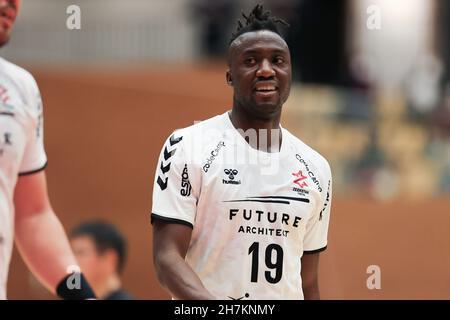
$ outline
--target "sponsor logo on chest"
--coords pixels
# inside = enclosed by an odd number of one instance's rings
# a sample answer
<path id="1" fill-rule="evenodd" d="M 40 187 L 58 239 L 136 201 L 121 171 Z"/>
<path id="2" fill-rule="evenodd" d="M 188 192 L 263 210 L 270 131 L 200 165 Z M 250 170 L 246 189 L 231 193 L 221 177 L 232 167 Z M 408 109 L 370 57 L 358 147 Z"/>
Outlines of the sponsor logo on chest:
<path id="1" fill-rule="evenodd" d="M 8 89 L 4 87 L 4 86 L 0 84 L 0 104 L 8 108 L 12 109 L 12 106 L 7 103 L 10 101 L 10 97 L 8 91 Z"/>
<path id="2" fill-rule="evenodd" d="M 239 171 L 235 169 L 224 169 L 224 172 L 226 176 L 226 178 L 222 179 L 222 183 L 225 184 L 241 185 L 241 180 L 237 180 L 237 176 L 239 173 Z"/>
<path id="3" fill-rule="evenodd" d="M 295 183 L 301 188 L 308 186 L 306 181 L 305 181 L 308 176 L 313 185 L 315 185 L 318 191 L 321 193 L 323 192 L 323 189 L 321 184 L 315 174 L 310 167 L 307 161 L 298 154 L 296 154 L 296 158 L 304 167 L 306 171 L 306 172 L 299 171 L 299 172 L 293 174 L 297 179 L 293 182 Z"/>
<path id="4" fill-rule="evenodd" d="M 206 174 L 207 173 L 218 156 L 222 148 L 225 147 L 225 143 L 224 141 L 220 141 L 218 144 L 209 154 L 204 165 L 203 166 L 203 170 Z"/>
<path id="5" fill-rule="evenodd" d="M 304 188 L 310 187 L 309 186 L 307 182 L 307 176 L 305 175 L 304 174 L 302 170 L 297 171 L 299 172 L 293 172 L 292 175 L 294 177 L 293 184 L 295 185 L 292 189 L 292 191 L 296 192 L 298 195 L 305 196 L 309 194 L 309 191 Z"/>

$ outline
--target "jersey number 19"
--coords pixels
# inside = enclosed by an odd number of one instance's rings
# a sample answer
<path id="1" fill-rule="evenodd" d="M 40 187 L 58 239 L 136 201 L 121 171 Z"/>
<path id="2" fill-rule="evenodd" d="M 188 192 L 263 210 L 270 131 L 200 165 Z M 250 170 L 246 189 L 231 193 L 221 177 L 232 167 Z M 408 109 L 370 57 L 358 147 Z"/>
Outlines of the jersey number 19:
<path id="1" fill-rule="evenodd" d="M 265 253 L 265 263 L 268 269 L 275 270 L 275 275 L 273 276 L 271 271 L 265 271 L 265 278 L 269 283 L 274 284 L 278 283 L 282 279 L 283 265 L 283 251 L 282 247 L 276 244 L 271 244 L 266 247 Z M 251 282 L 258 282 L 259 256 L 259 242 L 254 242 L 249 249 L 248 254 L 252 256 Z M 272 261 L 273 252 L 275 255 L 275 262 Z"/>

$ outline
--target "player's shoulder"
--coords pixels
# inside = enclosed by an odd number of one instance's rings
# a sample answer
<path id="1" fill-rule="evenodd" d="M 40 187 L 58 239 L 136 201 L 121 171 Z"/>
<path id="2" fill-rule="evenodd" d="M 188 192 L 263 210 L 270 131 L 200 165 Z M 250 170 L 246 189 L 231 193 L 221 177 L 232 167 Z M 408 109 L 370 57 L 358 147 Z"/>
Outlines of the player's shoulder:
<path id="1" fill-rule="evenodd" d="M 313 166 L 317 168 L 322 174 L 331 176 L 331 170 L 330 165 L 327 159 L 323 155 L 296 136 L 286 129 L 283 130 L 288 134 L 289 141 L 299 158 L 302 158 L 309 163 L 308 164 Z"/>
<path id="2" fill-rule="evenodd" d="M 224 118 L 227 114 L 221 114 L 205 120 L 197 122 L 190 126 L 183 128 L 175 130 L 171 135 L 172 139 L 182 139 L 184 146 L 188 146 L 205 147 L 211 143 L 212 143 L 223 138 L 223 134 L 226 127 L 225 120 Z"/>
<path id="3" fill-rule="evenodd" d="M 21 86 L 24 86 L 33 88 L 37 88 L 37 84 L 33 76 L 30 72 L 23 68 L 5 59 L 0 57 L 0 68 L 2 75 L 11 78 Z"/>

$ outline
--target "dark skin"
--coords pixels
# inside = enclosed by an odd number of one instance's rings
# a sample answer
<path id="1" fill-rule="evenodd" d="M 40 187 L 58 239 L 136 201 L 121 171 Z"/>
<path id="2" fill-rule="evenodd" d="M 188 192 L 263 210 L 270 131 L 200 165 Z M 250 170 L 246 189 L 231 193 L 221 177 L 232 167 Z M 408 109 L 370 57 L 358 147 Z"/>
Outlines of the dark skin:
<path id="1" fill-rule="evenodd" d="M 282 106 L 288 98 L 291 84 L 291 62 L 289 48 L 283 39 L 274 32 L 264 30 L 245 33 L 234 40 L 229 49 L 228 56 L 228 64 L 229 68 L 226 73 L 227 83 L 232 86 L 234 90 L 232 110 L 229 117 L 235 128 L 244 130 L 253 129 L 280 130 L 280 121 Z M 188 226 L 177 224 L 170 224 L 159 221 L 155 221 L 153 229 L 153 243 L 154 261 L 159 281 L 175 298 L 182 299 L 205 300 L 216 298 L 204 287 L 199 277 L 185 261 L 185 257 L 191 240 L 192 229 Z M 318 280 L 319 253 L 303 255 L 301 259 L 302 269 L 301 273 L 303 290 L 305 299 L 320 299 Z M 268 145 L 280 149 L 281 141 L 272 142 L 269 137 Z M 260 142 L 258 138 L 258 144 L 252 147 L 258 148 Z"/>
<path id="2" fill-rule="evenodd" d="M 161 285 L 167 289 L 174 298 L 185 300 L 214 300 L 215 298 L 203 285 L 199 277 L 185 261 L 185 257 L 188 249 L 191 237 L 192 231 L 190 227 L 179 224 L 171 224 L 156 220 L 153 225 L 153 257 L 158 279 Z"/>
<path id="3" fill-rule="evenodd" d="M 304 254 L 301 259 L 301 265 L 302 271 L 301 269 L 302 287 L 303 291 L 305 300 L 320 300 L 320 294 L 318 282 L 319 259 L 320 253 L 314 253 L 310 254 Z"/>
<path id="4" fill-rule="evenodd" d="M 231 44 L 228 53 L 228 69 L 226 75 L 227 83 L 234 88 L 233 107 L 230 116 L 233 125 L 238 129 L 246 130 L 251 129 L 259 130 L 264 129 L 275 134 L 280 134 L 280 121 L 282 106 L 289 96 L 291 81 L 291 62 L 289 48 L 283 39 L 274 32 L 265 30 L 254 32 L 244 33 Z M 267 141 L 259 141 L 259 135 L 257 145 L 251 146 L 260 150 L 261 143 L 267 143 L 275 152 L 279 151 L 281 141 L 271 141 L 269 134 Z"/>

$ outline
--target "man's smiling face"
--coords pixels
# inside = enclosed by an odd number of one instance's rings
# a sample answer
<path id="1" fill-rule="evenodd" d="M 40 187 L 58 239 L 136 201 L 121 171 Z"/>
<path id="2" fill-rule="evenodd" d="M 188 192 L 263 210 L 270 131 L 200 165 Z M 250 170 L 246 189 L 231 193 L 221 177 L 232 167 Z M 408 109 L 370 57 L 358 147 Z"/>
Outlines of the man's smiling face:
<path id="1" fill-rule="evenodd" d="M 248 114 L 260 119 L 269 119 L 281 112 L 281 107 L 287 99 L 289 95 L 291 82 L 291 62 L 289 49 L 286 43 L 277 33 L 266 30 L 246 32 L 234 40 L 230 46 L 228 54 L 228 59 L 229 69 L 227 72 L 227 81 L 234 89 L 234 101 L 244 108 Z"/>

